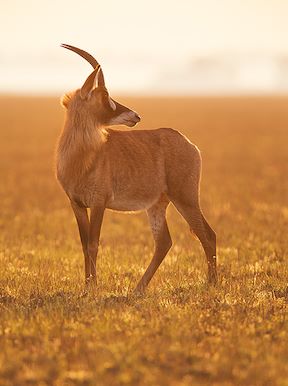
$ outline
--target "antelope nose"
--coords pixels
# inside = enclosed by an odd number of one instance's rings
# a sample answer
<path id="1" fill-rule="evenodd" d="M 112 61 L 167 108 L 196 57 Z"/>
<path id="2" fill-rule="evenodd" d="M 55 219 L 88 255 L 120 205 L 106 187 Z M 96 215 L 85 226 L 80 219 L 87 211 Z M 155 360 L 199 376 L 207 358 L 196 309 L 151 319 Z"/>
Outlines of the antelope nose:
<path id="1" fill-rule="evenodd" d="M 141 117 L 136 113 L 135 112 L 135 117 L 138 122 L 141 120 Z"/>

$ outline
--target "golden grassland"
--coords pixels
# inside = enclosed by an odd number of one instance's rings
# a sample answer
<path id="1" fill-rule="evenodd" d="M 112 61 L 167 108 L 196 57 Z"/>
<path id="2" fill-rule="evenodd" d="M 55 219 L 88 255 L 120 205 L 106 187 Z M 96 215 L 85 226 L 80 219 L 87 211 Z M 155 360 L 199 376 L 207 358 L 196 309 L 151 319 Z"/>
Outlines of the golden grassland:
<path id="1" fill-rule="evenodd" d="M 287 239 L 288 206 L 288 97 L 257 98 L 120 98 L 120 102 L 126 103 L 142 115 L 141 127 L 173 127 L 182 131 L 201 149 L 203 158 L 202 209 L 218 236 L 219 284 L 211 289 L 206 284 L 206 263 L 199 242 L 191 237 L 188 227 L 172 207 L 167 212 L 174 245 L 150 284 L 146 295 L 135 298 L 130 294 L 152 256 L 153 243 L 145 213 L 126 215 L 107 211 L 102 229 L 98 268 L 98 289 L 85 296 L 83 289 L 83 260 L 76 224 L 65 195 L 54 179 L 53 160 L 54 145 L 63 121 L 63 112 L 56 99 L 1 97 L 0 102 L 0 200 L 1 204 L 0 227 L 0 385 L 259 385 L 288 385 L 288 328 L 287 313 L 288 291 Z"/>

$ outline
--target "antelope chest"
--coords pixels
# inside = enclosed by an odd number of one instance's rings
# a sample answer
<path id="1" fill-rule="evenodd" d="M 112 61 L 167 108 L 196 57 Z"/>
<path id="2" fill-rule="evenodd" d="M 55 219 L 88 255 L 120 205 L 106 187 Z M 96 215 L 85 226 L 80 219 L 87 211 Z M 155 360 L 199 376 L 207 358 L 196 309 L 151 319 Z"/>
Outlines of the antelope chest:
<path id="1" fill-rule="evenodd" d="M 69 180 L 69 182 L 58 177 L 59 181 L 70 200 L 77 203 L 79 206 L 89 208 L 93 206 L 93 205 L 97 205 L 97 200 L 103 202 L 103 195 L 104 187 L 97 183 L 92 176 L 86 177 L 86 178 L 74 180 Z"/>

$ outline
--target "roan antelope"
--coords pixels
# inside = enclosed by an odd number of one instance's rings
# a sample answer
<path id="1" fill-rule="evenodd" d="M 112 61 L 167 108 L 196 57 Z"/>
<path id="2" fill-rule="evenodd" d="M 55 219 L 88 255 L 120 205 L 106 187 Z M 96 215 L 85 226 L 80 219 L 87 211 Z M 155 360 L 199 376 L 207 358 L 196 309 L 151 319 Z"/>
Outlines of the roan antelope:
<path id="1" fill-rule="evenodd" d="M 57 167 L 57 178 L 68 196 L 77 221 L 85 260 L 85 283 L 96 283 L 96 260 L 102 219 L 106 208 L 119 211 L 135 211 L 146 210 L 148 215 L 155 243 L 155 251 L 151 262 L 137 286 L 136 291 L 143 292 L 171 247 L 172 243 L 166 220 L 166 208 L 171 201 L 189 225 L 191 231 L 200 239 L 206 255 L 208 266 L 208 281 L 215 284 L 217 279 L 216 264 L 216 235 L 205 219 L 200 208 L 199 186 L 201 170 L 201 158 L 198 148 L 176 130 L 164 128 L 152 130 L 139 130 L 119 131 L 108 128 L 113 125 L 135 126 L 140 120 L 139 114 L 111 99 L 106 87 L 102 70 L 95 58 L 83 50 L 63 43 L 62 47 L 75 52 L 88 61 L 94 69 L 80 89 L 65 95 L 62 99 L 62 104 L 66 109 L 66 121 L 58 142 L 56 157 Z M 86 209 L 90 207 L 90 219 Z"/>

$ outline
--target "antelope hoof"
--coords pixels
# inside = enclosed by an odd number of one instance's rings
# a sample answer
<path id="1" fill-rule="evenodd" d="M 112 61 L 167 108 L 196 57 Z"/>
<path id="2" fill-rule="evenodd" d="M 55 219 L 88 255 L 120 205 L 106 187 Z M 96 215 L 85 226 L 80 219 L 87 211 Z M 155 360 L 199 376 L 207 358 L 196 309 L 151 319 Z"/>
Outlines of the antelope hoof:
<path id="1" fill-rule="evenodd" d="M 217 272 L 215 271 L 211 272 L 209 272 L 208 275 L 208 283 L 209 285 L 213 285 L 213 286 L 217 284 Z"/>
<path id="2" fill-rule="evenodd" d="M 143 295 L 145 294 L 146 286 L 143 286 L 145 285 L 139 283 L 135 289 L 134 288 L 133 295 L 134 295 L 138 296 Z"/>
<path id="3" fill-rule="evenodd" d="M 91 274 L 89 277 L 86 277 L 85 282 L 85 286 L 87 289 L 92 287 L 96 287 L 97 285 L 97 280 L 95 276 L 94 278 Z"/>

